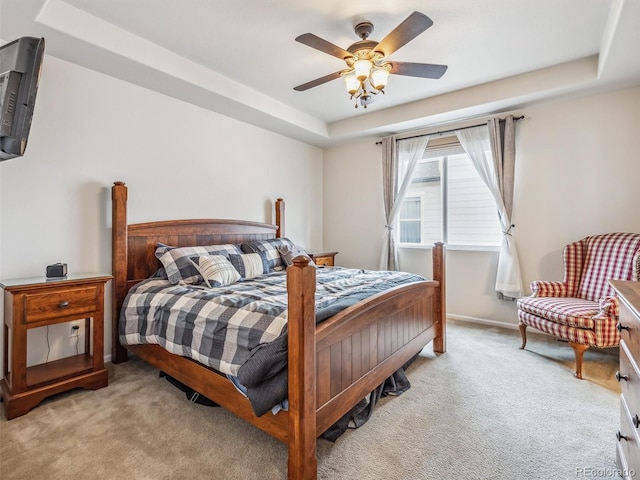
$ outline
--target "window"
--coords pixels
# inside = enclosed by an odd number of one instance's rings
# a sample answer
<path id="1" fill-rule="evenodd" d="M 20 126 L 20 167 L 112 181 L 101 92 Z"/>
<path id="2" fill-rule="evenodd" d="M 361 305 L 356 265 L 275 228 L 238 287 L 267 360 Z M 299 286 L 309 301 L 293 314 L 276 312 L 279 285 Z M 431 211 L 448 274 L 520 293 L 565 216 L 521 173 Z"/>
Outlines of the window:
<path id="1" fill-rule="evenodd" d="M 413 197 L 411 198 L 405 198 L 402 204 L 399 217 L 400 225 L 400 243 L 421 243 L 421 228 L 422 224 L 421 201 L 421 197 Z"/>
<path id="2" fill-rule="evenodd" d="M 495 202 L 490 192 L 476 171 L 470 159 L 454 136 L 445 138 L 431 139 L 423 157 L 416 166 L 410 185 L 402 205 L 399 217 L 398 239 L 400 244 L 432 246 L 434 242 L 443 241 L 447 246 L 470 247 L 500 246 L 502 235 Z"/>

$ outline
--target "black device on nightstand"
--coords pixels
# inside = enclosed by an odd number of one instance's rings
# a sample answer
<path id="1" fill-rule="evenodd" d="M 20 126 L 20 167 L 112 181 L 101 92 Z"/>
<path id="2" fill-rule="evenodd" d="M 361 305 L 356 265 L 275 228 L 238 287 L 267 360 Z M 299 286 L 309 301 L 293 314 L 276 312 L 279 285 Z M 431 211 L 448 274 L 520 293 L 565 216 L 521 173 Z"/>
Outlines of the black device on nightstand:
<path id="1" fill-rule="evenodd" d="M 55 263 L 57 264 L 48 265 L 46 268 L 46 278 L 59 278 L 67 276 L 67 263 Z"/>

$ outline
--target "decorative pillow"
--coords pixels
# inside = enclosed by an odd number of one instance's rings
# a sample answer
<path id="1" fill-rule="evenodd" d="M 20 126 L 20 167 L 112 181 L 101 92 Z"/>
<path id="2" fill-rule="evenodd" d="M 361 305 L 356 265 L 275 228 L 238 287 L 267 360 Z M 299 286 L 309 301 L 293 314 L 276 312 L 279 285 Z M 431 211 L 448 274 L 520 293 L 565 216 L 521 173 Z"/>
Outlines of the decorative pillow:
<path id="1" fill-rule="evenodd" d="M 241 278 L 239 273 L 224 255 L 216 254 L 214 255 L 204 255 L 191 257 L 190 260 L 203 278 L 208 287 L 219 287 L 229 285 L 236 282 Z"/>
<path id="2" fill-rule="evenodd" d="M 250 279 L 265 273 L 269 273 L 269 265 L 265 255 L 262 251 L 258 253 L 249 253 L 238 255 L 233 254 L 229 255 L 229 259 L 234 268 L 239 272 L 240 276 L 244 279 Z"/>
<path id="3" fill-rule="evenodd" d="M 231 253 L 236 254 L 242 253 L 238 245 L 232 244 L 223 244 L 221 245 L 200 246 L 186 247 L 175 247 L 159 246 L 156 250 L 156 256 L 162 264 L 166 272 L 168 280 L 174 285 L 181 282 L 188 283 L 199 283 L 204 280 L 189 257 L 215 254 L 227 256 Z"/>
<path id="4" fill-rule="evenodd" d="M 293 247 L 295 246 L 293 242 L 286 238 L 274 238 L 270 239 L 260 240 L 244 243 L 241 246 L 244 253 L 255 253 L 262 252 L 265 254 L 268 263 L 269 271 L 276 270 L 283 270 L 286 266 L 283 261 L 278 250 L 278 247 L 286 246 Z"/>
<path id="5" fill-rule="evenodd" d="M 306 256 L 309 260 L 309 265 L 316 265 L 306 251 L 302 247 L 296 246 L 292 247 L 286 246 L 278 247 L 278 251 L 285 265 L 289 266 L 293 264 L 293 259 L 299 256 Z"/>

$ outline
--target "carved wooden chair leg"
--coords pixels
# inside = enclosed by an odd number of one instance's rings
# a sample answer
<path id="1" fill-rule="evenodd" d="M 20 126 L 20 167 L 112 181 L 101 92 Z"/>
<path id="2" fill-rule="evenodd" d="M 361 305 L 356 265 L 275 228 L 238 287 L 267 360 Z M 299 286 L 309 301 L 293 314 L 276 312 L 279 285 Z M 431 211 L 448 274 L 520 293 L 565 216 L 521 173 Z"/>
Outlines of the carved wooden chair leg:
<path id="1" fill-rule="evenodd" d="M 524 349 L 526 345 L 526 331 L 527 325 L 523 323 L 520 323 L 519 325 L 520 335 L 521 333 L 522 343 L 520 349 Z"/>
<path id="2" fill-rule="evenodd" d="M 576 364 L 576 368 L 575 377 L 582 380 L 582 373 L 583 353 L 590 347 L 587 345 L 579 344 L 572 342 L 568 342 L 573 349 L 575 354 Z"/>

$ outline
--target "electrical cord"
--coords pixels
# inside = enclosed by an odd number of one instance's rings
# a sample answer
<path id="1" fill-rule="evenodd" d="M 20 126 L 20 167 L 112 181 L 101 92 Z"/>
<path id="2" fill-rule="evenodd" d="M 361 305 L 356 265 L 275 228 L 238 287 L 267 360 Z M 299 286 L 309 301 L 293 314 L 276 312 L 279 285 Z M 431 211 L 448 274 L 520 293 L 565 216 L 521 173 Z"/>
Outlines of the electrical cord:
<path id="1" fill-rule="evenodd" d="M 47 351 L 46 362 L 48 362 L 49 357 L 50 353 L 50 349 L 49 334 L 49 325 L 47 325 L 46 328 L 46 335 L 47 347 Z"/>
<path id="2" fill-rule="evenodd" d="M 79 330 L 80 326 L 75 325 L 71 328 L 78 334 L 76 336 L 75 334 L 76 340 L 75 348 L 76 350 L 76 355 L 79 355 Z M 45 363 L 47 363 L 49 359 L 50 353 L 49 329 L 49 325 L 47 325 L 46 328 L 47 353 Z"/>
<path id="3" fill-rule="evenodd" d="M 76 338 L 76 342 L 75 346 L 76 350 L 76 355 L 80 354 L 79 353 L 78 351 L 79 337 L 79 328 L 81 328 L 77 325 L 73 325 L 72 328 L 76 334 L 75 336 Z"/>

